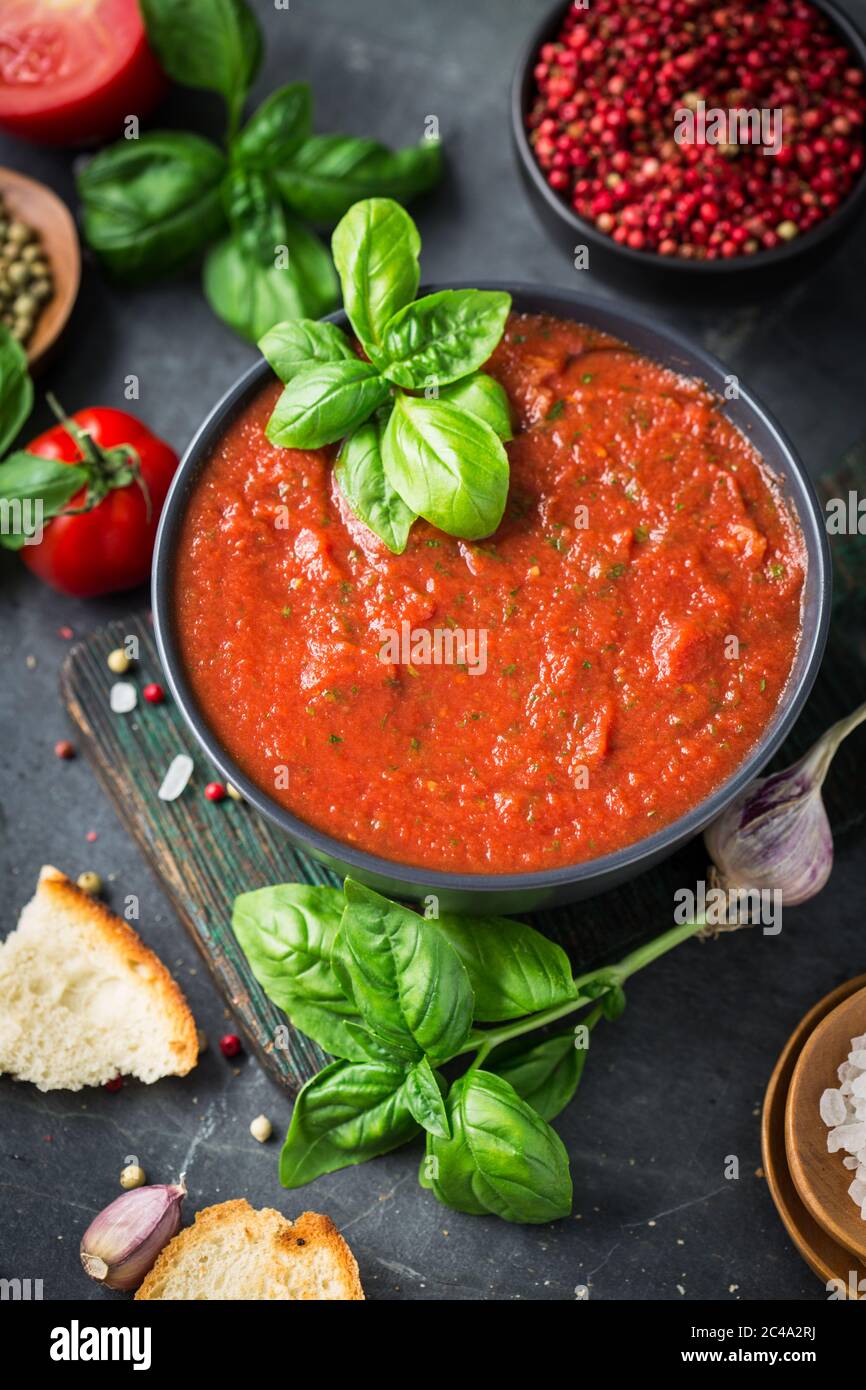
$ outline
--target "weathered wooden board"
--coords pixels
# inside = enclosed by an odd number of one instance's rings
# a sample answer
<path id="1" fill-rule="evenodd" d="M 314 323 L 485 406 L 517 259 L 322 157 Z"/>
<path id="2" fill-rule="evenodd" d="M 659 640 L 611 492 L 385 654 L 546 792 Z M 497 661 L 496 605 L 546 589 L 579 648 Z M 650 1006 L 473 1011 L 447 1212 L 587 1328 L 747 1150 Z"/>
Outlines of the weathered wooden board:
<path id="1" fill-rule="evenodd" d="M 120 818 L 159 875 L 179 915 L 196 942 L 217 983 L 266 1069 L 292 1094 L 323 1064 L 324 1055 L 307 1037 L 290 1029 L 288 1047 L 274 1046 L 287 1021 L 259 988 L 230 929 L 232 903 L 237 893 L 280 881 L 335 883 L 339 880 L 317 861 L 295 850 L 285 837 L 244 803 L 208 803 L 200 793 L 214 774 L 170 700 L 158 707 L 141 703 L 133 714 L 118 717 L 109 710 L 109 688 L 115 679 L 106 665 L 106 655 L 130 634 L 139 639 L 141 658 L 131 677 L 139 688 L 152 679 L 162 679 L 148 614 L 138 614 L 102 627 L 70 650 L 62 672 L 62 692 L 85 749 Z M 577 964 L 588 965 L 670 925 L 674 889 L 704 876 L 705 858 L 699 841 L 649 874 L 593 901 L 537 915 L 535 923 L 563 944 Z M 829 654 L 806 710 L 779 761 L 781 766 L 804 750 L 824 728 L 866 697 L 866 539 L 842 537 L 836 547 L 836 599 Z M 837 757 L 825 793 L 836 833 L 851 829 L 866 818 L 864 738 L 854 738 Z M 197 766 L 192 784 L 176 802 L 160 802 L 156 791 L 174 754 L 189 751 Z M 825 494 L 846 496 L 849 488 L 866 494 L 866 453 L 851 457 L 825 487 Z"/>

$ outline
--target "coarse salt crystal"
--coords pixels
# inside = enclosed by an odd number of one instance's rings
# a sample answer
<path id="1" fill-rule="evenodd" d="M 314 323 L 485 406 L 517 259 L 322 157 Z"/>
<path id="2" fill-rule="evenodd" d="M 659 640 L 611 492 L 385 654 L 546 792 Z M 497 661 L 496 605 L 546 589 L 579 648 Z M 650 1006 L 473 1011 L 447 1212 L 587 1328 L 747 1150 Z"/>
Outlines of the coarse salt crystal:
<path id="1" fill-rule="evenodd" d="M 182 753 L 175 756 L 166 772 L 158 792 L 159 798 L 164 801 L 173 801 L 180 796 L 188 784 L 194 769 L 193 759 L 188 755 Z"/>
<path id="2" fill-rule="evenodd" d="M 857 1153 L 860 1148 L 866 1141 L 866 1123 L 855 1123 L 853 1124 L 843 1124 L 830 1131 L 828 1138 L 828 1150 L 832 1153 L 837 1152 L 842 1148 L 852 1154 Z"/>
<path id="3" fill-rule="evenodd" d="M 862 1048 L 852 1050 L 849 1054 L 848 1060 L 852 1067 L 859 1071 L 866 1071 L 866 1049 Z"/>
<path id="4" fill-rule="evenodd" d="M 830 1128 L 841 1124 L 845 1121 L 847 1114 L 847 1108 L 843 1097 L 839 1090 L 833 1089 L 826 1089 L 820 1099 L 820 1112 L 823 1122 Z"/>
<path id="5" fill-rule="evenodd" d="M 136 687 L 128 682 L 115 682 L 110 689 L 109 703 L 112 713 L 125 714 L 134 710 L 137 705 L 137 694 Z"/>

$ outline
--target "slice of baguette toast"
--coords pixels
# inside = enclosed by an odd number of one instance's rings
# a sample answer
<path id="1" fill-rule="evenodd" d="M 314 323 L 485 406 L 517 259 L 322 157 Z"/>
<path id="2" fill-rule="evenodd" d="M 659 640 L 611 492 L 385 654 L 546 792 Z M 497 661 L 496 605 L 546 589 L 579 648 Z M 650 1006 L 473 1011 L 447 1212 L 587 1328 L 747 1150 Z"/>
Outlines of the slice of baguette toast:
<path id="1" fill-rule="evenodd" d="M 196 1214 L 194 1225 L 181 1230 L 163 1250 L 134 1297 L 139 1301 L 168 1300 L 358 1301 L 364 1299 L 357 1263 L 347 1244 L 329 1217 L 308 1211 L 292 1222 L 273 1209 L 256 1210 L 243 1198 L 208 1207 Z"/>
<path id="2" fill-rule="evenodd" d="M 150 1083 L 166 1075 L 185 1075 L 195 1066 L 198 1055 L 197 1027 L 182 992 L 164 965 L 132 928 L 53 867 L 42 869 L 35 896 L 22 911 L 17 927 L 0 946 L 0 1071 L 34 1083 L 42 1091 L 100 1085 L 122 1074 Z"/>

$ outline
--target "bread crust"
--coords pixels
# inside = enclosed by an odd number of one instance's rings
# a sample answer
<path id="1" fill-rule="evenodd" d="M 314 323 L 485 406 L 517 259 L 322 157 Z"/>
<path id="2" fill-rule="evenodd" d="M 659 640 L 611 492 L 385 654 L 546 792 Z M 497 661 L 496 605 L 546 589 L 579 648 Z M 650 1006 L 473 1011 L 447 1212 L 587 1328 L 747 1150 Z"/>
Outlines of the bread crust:
<path id="1" fill-rule="evenodd" d="M 355 1257 L 331 1219 L 320 1213 L 304 1212 L 293 1222 L 274 1209 L 255 1210 L 246 1199 L 240 1198 L 214 1205 L 196 1213 L 194 1224 L 181 1230 L 162 1251 L 136 1293 L 134 1299 L 142 1301 L 160 1300 L 161 1296 L 157 1290 L 164 1280 L 177 1271 L 197 1248 L 208 1245 L 221 1228 L 234 1225 L 245 1226 L 248 1238 L 272 1244 L 270 1275 L 278 1282 L 283 1278 L 283 1268 L 279 1255 L 297 1257 L 299 1244 L 316 1248 L 326 1248 L 349 1292 L 345 1301 L 361 1301 L 365 1298 Z"/>
<path id="2" fill-rule="evenodd" d="M 170 1020 L 173 1034 L 170 1046 L 176 1060 L 175 1075 L 186 1076 L 198 1062 L 198 1034 L 194 1018 L 182 990 L 161 960 L 144 942 L 131 926 L 113 913 L 100 901 L 81 889 L 64 874 L 52 866 L 44 866 L 40 873 L 36 896 L 50 909 L 64 914 L 83 930 L 101 938 L 103 944 L 115 953 L 123 967 L 128 968 L 130 962 L 147 966 L 150 973 L 149 987 L 154 993 L 165 1016 Z"/>

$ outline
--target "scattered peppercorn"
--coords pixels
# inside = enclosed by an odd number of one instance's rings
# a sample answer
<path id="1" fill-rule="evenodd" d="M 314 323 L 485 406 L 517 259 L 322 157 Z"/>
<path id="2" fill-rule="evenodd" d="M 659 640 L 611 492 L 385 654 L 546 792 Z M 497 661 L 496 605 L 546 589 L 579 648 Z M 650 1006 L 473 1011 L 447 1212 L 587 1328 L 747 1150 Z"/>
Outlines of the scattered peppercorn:
<path id="1" fill-rule="evenodd" d="M 145 685 L 142 692 L 144 698 L 148 703 L 157 704 L 163 703 L 165 699 L 165 692 L 163 688 L 160 684 L 151 682 Z"/>
<path id="2" fill-rule="evenodd" d="M 241 1042 L 239 1036 L 232 1034 L 226 1034 L 221 1037 L 219 1045 L 222 1053 L 226 1058 L 231 1058 L 237 1055 L 241 1049 Z"/>
<path id="3" fill-rule="evenodd" d="M 258 1142 L 263 1143 L 270 1139 L 272 1132 L 272 1125 L 269 1119 L 265 1115 L 261 1114 L 250 1123 L 250 1133 Z"/>
<path id="4" fill-rule="evenodd" d="M 121 1187 L 127 1190 L 136 1188 L 144 1185 L 146 1181 L 146 1175 L 143 1169 L 137 1164 L 128 1164 L 121 1170 L 120 1177 L 120 1183 Z"/>
<path id="5" fill-rule="evenodd" d="M 230 783 L 226 783 L 226 789 L 227 795 L 232 799 L 239 802 L 243 801 L 242 795 L 234 785 Z"/>
<path id="6" fill-rule="evenodd" d="M 219 802 L 226 798 L 226 789 L 224 785 L 218 782 L 209 782 L 204 789 L 204 794 L 207 799 L 213 802 Z"/>
<path id="7" fill-rule="evenodd" d="M 106 659 L 108 667 L 114 674 L 124 674 L 129 668 L 130 664 L 130 660 L 123 648 L 118 648 L 111 651 Z"/>
<path id="8" fill-rule="evenodd" d="M 54 748 L 55 755 L 61 759 L 68 760 L 75 757 L 75 749 L 72 743 L 68 740 L 63 739 L 56 742 Z"/>
<path id="9" fill-rule="evenodd" d="M 831 21 L 807 0 L 726 0 L 594 0 L 590 9 L 569 7 L 556 39 L 543 45 L 534 72 L 536 95 L 526 119 L 534 154 L 551 187 L 562 194 L 577 213 L 618 244 L 668 257 L 701 260 L 750 256 L 800 237 L 836 210 L 861 178 L 865 165 L 866 75 Z M 782 110 L 781 141 L 776 153 L 765 154 L 761 144 L 676 143 L 676 111 L 701 103 L 710 110 Z"/>
<path id="10" fill-rule="evenodd" d="M 101 892 L 103 885 L 102 881 L 99 875 L 93 871 L 84 871 L 77 877 L 77 886 L 85 892 L 91 895 L 97 895 Z"/>
<path id="11" fill-rule="evenodd" d="M 123 1088 L 123 1079 L 122 1075 L 118 1075 L 104 1083 L 104 1090 L 111 1092 L 116 1092 Z"/>

